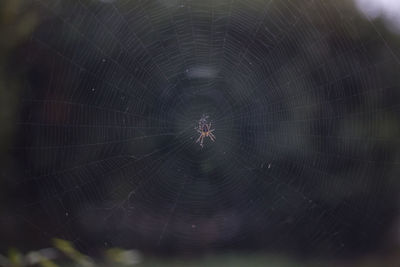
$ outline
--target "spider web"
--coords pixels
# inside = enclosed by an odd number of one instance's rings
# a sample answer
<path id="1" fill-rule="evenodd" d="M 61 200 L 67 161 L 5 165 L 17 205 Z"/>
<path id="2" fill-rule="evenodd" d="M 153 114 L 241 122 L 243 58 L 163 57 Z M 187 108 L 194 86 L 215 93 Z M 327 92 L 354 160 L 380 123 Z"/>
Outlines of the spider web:
<path id="1" fill-rule="evenodd" d="M 74 241 L 79 248 L 86 250 L 99 247 L 124 246 L 152 250 L 189 251 L 224 248 L 268 248 L 272 250 L 342 254 L 375 248 L 397 212 L 392 200 L 398 192 L 394 179 L 399 170 L 398 147 L 394 146 L 390 126 L 399 121 L 399 89 L 394 74 L 399 71 L 398 54 L 385 40 L 372 22 L 365 24 L 364 20 L 331 1 L 256 0 L 252 1 L 227 0 L 175 1 L 97 1 L 93 0 L 63 1 L 33 0 L 32 4 L 39 12 L 42 21 L 26 49 L 28 76 L 21 100 L 22 106 L 17 141 L 13 149 L 21 168 L 21 178 L 15 182 L 15 200 L 20 204 L 16 212 L 29 227 L 37 242 L 45 242 L 56 236 Z M 215 129 L 216 141 L 205 140 L 204 149 L 195 143 L 198 135 L 194 128 L 204 113 Z M 377 45 L 382 53 L 376 57 Z M 358 25 L 363 25 L 365 32 L 359 30 Z"/>

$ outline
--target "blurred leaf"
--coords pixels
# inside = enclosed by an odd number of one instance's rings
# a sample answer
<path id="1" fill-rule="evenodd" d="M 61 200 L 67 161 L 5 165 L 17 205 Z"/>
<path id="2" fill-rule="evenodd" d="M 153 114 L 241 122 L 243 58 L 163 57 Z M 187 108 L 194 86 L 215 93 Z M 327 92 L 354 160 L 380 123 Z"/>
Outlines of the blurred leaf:
<path id="1" fill-rule="evenodd" d="M 141 258 L 142 258 L 139 252 L 135 250 L 125 250 L 118 248 L 113 248 L 106 251 L 106 256 L 108 260 L 114 262 L 123 264 L 128 265 L 132 265 L 141 262 Z"/>
<path id="2" fill-rule="evenodd" d="M 23 266 L 23 256 L 17 249 L 11 248 L 8 253 L 8 257 L 11 264 L 11 266 L 15 267 L 19 266 Z"/>
<path id="3" fill-rule="evenodd" d="M 65 240 L 59 239 L 55 238 L 57 239 L 53 239 L 53 243 L 55 247 L 65 254 L 68 257 L 83 266 L 85 266 L 89 267 L 94 266 L 94 265 L 91 259 L 87 256 L 81 253 L 77 250 L 76 250 L 71 242 Z"/>
<path id="4" fill-rule="evenodd" d="M 27 255 L 27 259 L 29 259 L 29 263 L 33 265 L 36 264 L 43 267 L 58 267 L 58 265 L 40 253 L 38 252 L 31 252 Z"/>

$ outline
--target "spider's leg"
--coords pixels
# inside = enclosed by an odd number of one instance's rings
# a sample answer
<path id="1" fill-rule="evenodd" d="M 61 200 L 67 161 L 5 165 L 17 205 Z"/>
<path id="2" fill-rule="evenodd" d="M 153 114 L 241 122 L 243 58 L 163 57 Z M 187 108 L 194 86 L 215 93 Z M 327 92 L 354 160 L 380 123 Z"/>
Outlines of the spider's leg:
<path id="1" fill-rule="evenodd" d="M 216 138 L 210 131 L 209 135 L 211 140 L 214 141 L 216 140 Z"/>
<path id="2" fill-rule="evenodd" d="M 197 144 L 200 140 L 201 142 L 202 137 L 202 133 L 196 141 Z"/>
<path id="3" fill-rule="evenodd" d="M 213 129 L 209 131 L 209 135 L 210 134 L 214 131 L 216 130 L 214 129 Z"/>
<path id="4" fill-rule="evenodd" d="M 200 146 L 203 147 L 203 142 L 204 138 L 203 134 L 201 137 Z"/>

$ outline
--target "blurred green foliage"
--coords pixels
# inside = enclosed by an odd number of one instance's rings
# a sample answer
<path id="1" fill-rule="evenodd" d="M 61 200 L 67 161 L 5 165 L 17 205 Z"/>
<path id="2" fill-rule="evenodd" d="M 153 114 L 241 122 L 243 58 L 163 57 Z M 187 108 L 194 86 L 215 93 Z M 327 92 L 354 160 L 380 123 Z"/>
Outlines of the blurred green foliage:
<path id="1" fill-rule="evenodd" d="M 38 17 L 34 10 L 30 9 L 24 0 L 1 0 L 0 5 L 0 90 L 0 152 L 5 151 L 5 147 L 10 143 L 10 138 L 13 133 L 13 125 L 17 111 L 18 92 L 20 87 L 20 79 L 18 79 L 20 74 L 13 69 L 11 59 L 17 48 L 28 38 L 35 28 L 38 22 Z M 1 162 L 4 163 L 2 158 Z"/>
<path id="2" fill-rule="evenodd" d="M 64 253 L 67 257 L 71 259 L 80 265 L 80 266 L 89 267 L 93 266 L 93 264 L 89 257 L 88 257 L 84 255 L 74 248 L 74 246 L 70 242 L 60 239 L 54 239 L 53 242 L 54 246 L 59 250 Z"/>
<path id="3" fill-rule="evenodd" d="M 163 266 L 172 267 L 217 267 L 221 266 L 238 267 L 244 266 L 259 267 L 269 266 L 274 267 L 331 267 L 335 266 L 350 267 L 366 267 L 397 266 L 400 261 L 400 253 L 384 257 L 380 256 L 372 256 L 356 260 L 347 260 L 333 261 L 325 260 L 321 261 L 317 260 L 307 261 L 298 259 L 290 258 L 285 255 L 256 253 L 223 253 L 193 258 L 187 258 L 183 257 L 177 258 L 171 257 L 165 258 L 150 256 L 142 256 L 137 250 L 127 250 L 119 248 L 111 248 L 102 252 L 103 256 L 95 260 L 77 250 L 71 242 L 58 238 L 53 240 L 53 244 L 55 248 L 50 248 L 42 250 L 29 252 L 24 254 L 15 249 L 10 249 L 7 257 L 0 255 L 0 266 L 13 267 L 38 266 L 45 267 L 65 267 L 80 266 L 84 267 L 99 266 L 116 266 L 159 267 Z"/>

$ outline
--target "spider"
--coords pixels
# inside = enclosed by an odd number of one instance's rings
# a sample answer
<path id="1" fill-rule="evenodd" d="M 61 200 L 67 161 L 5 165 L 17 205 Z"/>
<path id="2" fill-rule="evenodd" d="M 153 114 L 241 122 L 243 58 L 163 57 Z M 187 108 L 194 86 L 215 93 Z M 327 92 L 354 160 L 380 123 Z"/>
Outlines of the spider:
<path id="1" fill-rule="evenodd" d="M 211 122 L 207 124 L 206 119 L 207 118 L 201 118 L 199 122 L 198 128 L 196 128 L 197 132 L 201 134 L 200 135 L 196 142 L 197 143 L 201 142 L 200 143 L 200 146 L 203 147 L 203 144 L 204 138 L 209 137 L 213 142 L 217 139 L 216 138 L 212 132 L 214 132 L 215 129 L 211 129 Z"/>

